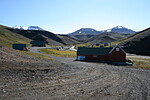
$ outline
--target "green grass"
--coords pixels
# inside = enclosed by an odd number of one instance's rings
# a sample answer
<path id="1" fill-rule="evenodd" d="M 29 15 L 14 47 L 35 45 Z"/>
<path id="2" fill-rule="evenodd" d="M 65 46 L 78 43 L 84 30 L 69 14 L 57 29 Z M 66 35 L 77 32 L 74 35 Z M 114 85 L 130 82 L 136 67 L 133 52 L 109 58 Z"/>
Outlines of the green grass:
<path id="1" fill-rule="evenodd" d="M 143 58 L 139 58 L 127 57 L 129 59 L 132 61 L 133 61 L 134 64 L 133 67 L 138 68 L 146 69 L 150 69 L 150 59 Z"/>
<path id="2" fill-rule="evenodd" d="M 55 56 L 64 57 L 70 57 L 72 58 L 76 57 L 76 52 L 74 51 L 68 51 L 70 50 L 66 51 L 60 51 L 52 49 L 41 49 L 40 52 L 44 52 L 43 53 Z"/>
<path id="3" fill-rule="evenodd" d="M 76 45 L 76 47 L 87 47 L 92 45 L 89 43 L 84 43 Z"/>
<path id="4" fill-rule="evenodd" d="M 16 33 L 12 32 L 5 28 L 9 28 L 1 25 L 0 26 L 0 45 L 3 46 L 11 48 L 12 46 L 12 44 L 17 43 L 21 43 L 29 45 L 30 41 L 29 39 L 22 36 Z"/>

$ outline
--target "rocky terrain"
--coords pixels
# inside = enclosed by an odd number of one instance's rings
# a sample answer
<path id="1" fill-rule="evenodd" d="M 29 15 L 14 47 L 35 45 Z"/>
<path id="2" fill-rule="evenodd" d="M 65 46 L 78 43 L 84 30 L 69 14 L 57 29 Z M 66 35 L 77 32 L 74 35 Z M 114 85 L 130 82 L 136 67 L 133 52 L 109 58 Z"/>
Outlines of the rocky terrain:
<path id="1" fill-rule="evenodd" d="M 21 54 L 14 50 L 5 48 L 0 48 L 0 99 L 3 100 L 29 99 L 32 100 L 38 99 L 39 100 L 69 100 L 117 100 L 115 99 L 122 100 L 150 100 L 150 70 L 147 70 L 131 68 L 131 66 L 116 66 L 100 63 L 85 62 L 75 61 L 75 58 L 69 58 L 50 56 L 52 58 L 56 60 L 50 60 L 32 57 Z M 34 48 L 30 51 L 33 52 L 40 53 L 37 48 Z"/>

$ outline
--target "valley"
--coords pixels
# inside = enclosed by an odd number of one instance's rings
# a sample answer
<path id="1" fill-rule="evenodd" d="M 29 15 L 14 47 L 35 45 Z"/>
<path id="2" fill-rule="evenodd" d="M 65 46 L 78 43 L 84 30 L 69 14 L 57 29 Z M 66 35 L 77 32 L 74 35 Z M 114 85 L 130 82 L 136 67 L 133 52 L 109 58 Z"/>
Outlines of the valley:
<path id="1" fill-rule="evenodd" d="M 71 37 L 68 35 L 63 35 L 55 34 L 51 32 L 38 30 L 24 30 L 9 28 L 11 27 L 0 26 L 0 99 L 5 100 L 28 99 L 33 100 L 37 99 L 48 100 L 46 99 L 55 100 L 62 100 L 60 99 L 69 100 L 96 100 L 100 99 L 105 100 L 117 100 L 115 99 L 124 100 L 130 100 L 134 99 L 141 100 L 150 100 L 150 65 L 150 57 L 127 54 L 127 58 L 134 62 L 134 66 L 117 66 L 105 63 L 87 62 L 80 61 L 76 61 L 76 52 L 77 51 L 73 50 L 79 46 L 91 46 L 91 44 L 111 42 L 115 42 L 119 44 L 128 42 L 129 45 L 128 40 L 133 41 L 132 39 L 137 40 L 137 38 L 143 36 L 143 38 L 138 40 L 138 42 L 141 41 L 149 36 L 149 29 L 132 35 L 128 35 L 111 32 L 102 33 L 97 35 L 92 36 L 90 38 L 83 40 L 78 40 L 77 38 Z M 34 40 L 40 40 L 47 41 L 47 47 L 31 47 L 30 41 Z M 28 47 L 28 51 L 24 51 L 16 50 L 12 49 L 12 43 L 27 44 Z M 119 42 L 124 40 L 125 42 Z M 127 46 L 126 44 L 121 45 Z"/>

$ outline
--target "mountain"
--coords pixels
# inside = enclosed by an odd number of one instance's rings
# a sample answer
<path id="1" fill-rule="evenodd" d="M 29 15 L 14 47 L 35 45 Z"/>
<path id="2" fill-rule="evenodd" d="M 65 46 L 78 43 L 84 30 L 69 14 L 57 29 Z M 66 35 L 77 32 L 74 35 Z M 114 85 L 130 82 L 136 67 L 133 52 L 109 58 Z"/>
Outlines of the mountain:
<path id="1" fill-rule="evenodd" d="M 106 33 L 102 33 L 98 35 L 94 36 L 91 38 L 87 40 L 87 43 L 95 44 L 104 43 L 108 43 L 119 40 L 120 39 L 127 37 L 126 35 L 112 32 L 104 32 Z"/>
<path id="2" fill-rule="evenodd" d="M 77 40 L 82 41 L 83 41 L 96 35 L 102 33 L 94 29 L 90 28 L 82 28 L 74 32 L 68 34 L 69 36 Z"/>
<path id="3" fill-rule="evenodd" d="M 82 28 L 78 30 L 69 34 L 70 35 L 96 35 L 100 33 L 100 32 L 94 29 L 90 28 Z"/>
<path id="4" fill-rule="evenodd" d="M 134 34 L 136 32 L 132 30 L 122 26 L 118 26 L 114 27 L 114 28 L 101 31 L 100 30 L 101 33 L 106 32 L 113 32 L 123 34 Z"/>
<path id="5" fill-rule="evenodd" d="M 45 30 L 37 26 L 30 26 L 29 25 L 28 30 Z"/>
<path id="6" fill-rule="evenodd" d="M 117 35 L 121 34 L 126 35 L 134 34 L 136 32 L 132 30 L 124 27 L 122 26 L 118 26 L 114 27 L 115 28 L 105 30 L 99 31 L 96 30 L 91 28 L 82 28 L 74 32 L 67 34 L 70 36 L 75 39 L 82 41 L 84 41 L 95 36 L 95 35 L 99 35 L 99 34 L 112 32 L 113 33 L 120 33 Z"/>
<path id="7" fill-rule="evenodd" d="M 150 41 L 150 28 L 148 28 L 142 31 L 138 32 L 135 34 L 127 38 L 120 41 L 119 42 L 120 45 L 122 45 L 126 52 L 131 53 L 143 55 L 149 55 L 150 57 L 150 43 L 149 45 Z"/>

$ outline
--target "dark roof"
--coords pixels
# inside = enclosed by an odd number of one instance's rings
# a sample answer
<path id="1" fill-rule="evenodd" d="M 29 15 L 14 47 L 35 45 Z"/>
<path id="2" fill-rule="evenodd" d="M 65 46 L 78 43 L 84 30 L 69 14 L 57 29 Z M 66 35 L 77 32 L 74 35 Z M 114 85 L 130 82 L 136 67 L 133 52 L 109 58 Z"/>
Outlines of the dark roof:
<path id="1" fill-rule="evenodd" d="M 109 54 L 109 52 L 113 49 L 111 48 L 102 48 L 104 47 L 98 48 L 94 48 L 82 47 L 78 47 L 77 54 L 80 55 L 105 55 Z"/>

